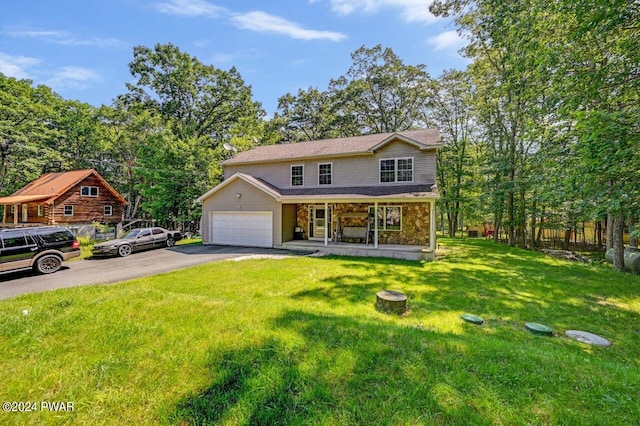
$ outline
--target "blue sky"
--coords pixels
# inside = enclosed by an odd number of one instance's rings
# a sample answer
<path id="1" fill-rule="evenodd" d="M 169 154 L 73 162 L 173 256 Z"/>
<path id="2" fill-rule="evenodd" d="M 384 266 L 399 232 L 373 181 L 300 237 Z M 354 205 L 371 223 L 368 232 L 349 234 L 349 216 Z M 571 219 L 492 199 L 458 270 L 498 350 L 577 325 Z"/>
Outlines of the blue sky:
<path id="1" fill-rule="evenodd" d="M 468 62 L 457 53 L 463 44 L 450 19 L 436 19 L 428 13 L 429 0 L 244 0 L 237 1 L 203 0 L 0 0 L 0 72 L 8 76 L 33 80 L 35 84 L 46 84 L 66 99 L 76 99 L 96 106 L 109 105 L 116 96 L 126 92 L 125 83 L 134 81 L 128 70 L 134 45 L 153 47 L 156 43 L 172 43 L 203 62 L 225 70 L 235 66 L 247 84 L 252 87 L 254 100 L 261 103 L 270 117 L 277 108 L 277 99 L 282 95 L 311 87 L 326 91 L 330 79 L 345 75 L 352 62 L 350 54 L 363 45 L 370 48 L 378 44 L 391 48 L 408 65 L 426 64 L 428 73 L 435 77 L 448 68 L 464 69 Z"/>

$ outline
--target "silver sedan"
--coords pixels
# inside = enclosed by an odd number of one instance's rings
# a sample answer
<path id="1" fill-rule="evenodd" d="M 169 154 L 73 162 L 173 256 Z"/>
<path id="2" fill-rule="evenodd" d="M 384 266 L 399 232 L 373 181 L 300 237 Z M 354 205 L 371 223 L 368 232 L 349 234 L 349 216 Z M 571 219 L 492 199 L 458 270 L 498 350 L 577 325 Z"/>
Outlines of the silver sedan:
<path id="1" fill-rule="evenodd" d="M 171 247 L 182 238 L 179 231 L 171 231 L 158 227 L 152 227 L 150 228 L 140 228 L 131 230 L 123 237 L 94 245 L 91 253 L 95 256 L 110 256 L 117 255 L 124 258 L 134 252 L 156 248 L 165 247 Z"/>

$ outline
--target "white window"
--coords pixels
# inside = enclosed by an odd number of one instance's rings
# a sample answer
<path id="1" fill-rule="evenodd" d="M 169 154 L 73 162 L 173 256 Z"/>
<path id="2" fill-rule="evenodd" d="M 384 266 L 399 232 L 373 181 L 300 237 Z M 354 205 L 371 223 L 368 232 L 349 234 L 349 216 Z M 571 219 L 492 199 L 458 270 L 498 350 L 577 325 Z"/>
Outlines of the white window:
<path id="1" fill-rule="evenodd" d="M 105 205 L 104 208 L 104 216 L 111 216 L 113 211 L 111 205 Z"/>
<path id="2" fill-rule="evenodd" d="M 98 197 L 99 192 L 98 187 L 90 186 L 82 186 L 81 189 L 81 196 Z"/>
<path id="3" fill-rule="evenodd" d="M 332 163 L 318 164 L 318 185 L 332 185 Z"/>
<path id="4" fill-rule="evenodd" d="M 395 231 L 402 231 L 402 206 L 382 206 L 378 208 L 378 230 Z M 375 212 L 375 207 L 370 205 L 369 209 L 369 213 L 372 217 Z"/>
<path id="5" fill-rule="evenodd" d="M 73 216 L 74 214 L 74 206 L 72 205 L 65 205 L 63 206 L 64 216 Z"/>
<path id="6" fill-rule="evenodd" d="M 44 207 L 42 205 L 38 205 L 37 208 L 37 216 L 39 217 L 43 217 L 44 215 Z"/>
<path id="7" fill-rule="evenodd" d="M 295 166 L 291 166 L 291 186 L 303 186 L 304 184 L 304 166 L 302 165 L 293 165 Z"/>
<path id="8" fill-rule="evenodd" d="M 381 159 L 379 167 L 380 175 L 380 183 L 406 182 L 413 182 L 413 158 L 396 158 L 394 159 Z"/>

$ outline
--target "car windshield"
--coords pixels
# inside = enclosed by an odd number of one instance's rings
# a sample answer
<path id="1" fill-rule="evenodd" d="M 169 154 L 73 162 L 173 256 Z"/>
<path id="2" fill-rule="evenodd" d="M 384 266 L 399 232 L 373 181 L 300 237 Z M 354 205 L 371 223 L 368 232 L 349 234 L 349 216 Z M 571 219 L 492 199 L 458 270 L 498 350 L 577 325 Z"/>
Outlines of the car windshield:
<path id="1" fill-rule="evenodd" d="M 141 231 L 142 230 L 133 230 L 131 231 L 123 237 L 121 238 L 128 239 L 135 239 Z"/>

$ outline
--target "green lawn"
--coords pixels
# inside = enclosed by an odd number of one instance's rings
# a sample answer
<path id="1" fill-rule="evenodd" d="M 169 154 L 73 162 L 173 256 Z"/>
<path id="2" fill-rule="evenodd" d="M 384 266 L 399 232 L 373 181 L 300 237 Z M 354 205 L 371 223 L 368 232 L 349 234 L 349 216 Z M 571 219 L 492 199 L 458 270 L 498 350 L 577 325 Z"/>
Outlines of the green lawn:
<path id="1" fill-rule="evenodd" d="M 38 402 L 37 413 L 0 413 L 0 424 L 328 424 L 449 424 L 464 425 L 595 424 L 640 424 L 640 277 L 616 273 L 601 265 L 575 264 L 485 241 L 441 239 L 443 258 L 431 264 L 374 259 L 323 257 L 226 261 L 114 285 L 77 288 L 27 295 L 0 303 L 0 401 Z M 398 318 L 375 309 L 375 293 L 382 289 L 400 290 L 408 295 L 411 312 Z M 614 342 L 610 348 L 588 346 L 565 337 L 568 329 L 588 330 Z M 554 337 L 535 336 L 522 327 L 531 320 L 554 328 Z M 73 402 L 74 412 L 42 412 L 41 401 Z M 464 311 L 485 317 L 485 326 L 474 326 L 458 318 Z"/>

